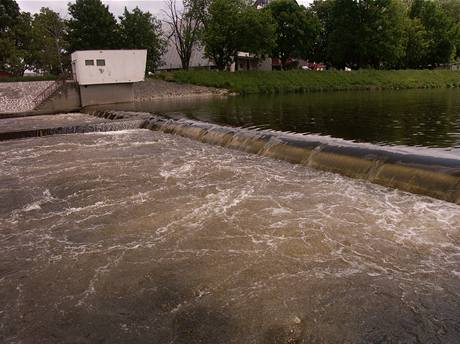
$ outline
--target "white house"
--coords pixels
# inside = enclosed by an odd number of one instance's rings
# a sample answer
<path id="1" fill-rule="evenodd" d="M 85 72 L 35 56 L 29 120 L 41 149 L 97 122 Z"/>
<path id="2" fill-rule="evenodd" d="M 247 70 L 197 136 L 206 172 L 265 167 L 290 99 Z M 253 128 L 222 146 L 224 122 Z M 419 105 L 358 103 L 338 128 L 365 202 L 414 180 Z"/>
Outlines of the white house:
<path id="1" fill-rule="evenodd" d="M 129 83 L 143 81 L 145 75 L 147 54 L 147 50 L 86 50 L 84 51 L 77 51 L 71 54 L 72 70 L 75 81 L 80 85 L 110 84 L 119 83 Z"/>
<path id="2" fill-rule="evenodd" d="M 147 54 L 147 50 L 87 50 L 83 51 L 76 51 L 71 54 L 71 58 L 73 77 L 79 86 L 81 102 L 82 106 L 101 104 L 127 102 L 132 102 L 134 98 L 133 93 L 133 83 L 143 81 L 145 76 Z"/>

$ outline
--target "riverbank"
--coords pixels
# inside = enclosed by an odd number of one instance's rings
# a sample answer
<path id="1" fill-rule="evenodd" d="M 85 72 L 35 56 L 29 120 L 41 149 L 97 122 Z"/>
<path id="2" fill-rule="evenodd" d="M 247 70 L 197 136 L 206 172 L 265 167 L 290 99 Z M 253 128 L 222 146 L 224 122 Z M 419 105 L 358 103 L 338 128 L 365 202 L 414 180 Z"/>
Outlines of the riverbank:
<path id="1" fill-rule="evenodd" d="M 298 93 L 320 91 L 357 90 L 402 89 L 447 88 L 460 87 L 460 72 L 440 70 L 411 70 L 389 71 L 365 70 L 347 72 L 343 71 L 327 71 L 321 72 L 296 70 L 281 72 L 277 71 L 269 72 L 257 71 L 236 73 L 209 71 L 179 71 L 158 74 L 156 77 L 163 80 L 176 82 L 182 84 L 191 84 L 225 89 L 241 94 L 266 94 L 289 93 Z"/>
<path id="2" fill-rule="evenodd" d="M 168 82 L 156 79 L 147 79 L 142 82 L 135 83 L 133 89 L 134 95 L 134 99 L 136 102 L 163 99 L 167 99 L 195 97 L 200 97 L 225 95 L 229 92 L 223 88 L 206 87 L 193 84 L 187 84 Z"/>
<path id="3" fill-rule="evenodd" d="M 44 107 L 42 103 L 38 108 L 35 100 L 37 96 L 53 83 L 52 81 L 2 82 L 0 78 L 0 118 L 5 117 L 19 117 L 16 115 L 30 115 L 37 111 L 41 114 L 46 113 L 65 112 L 78 110 L 79 106 L 79 91 L 75 88 L 74 92 L 62 94 L 62 91 L 51 95 Z M 154 79 L 147 79 L 142 82 L 134 83 L 133 88 L 133 102 L 140 102 L 162 100 L 192 99 L 198 97 L 203 97 L 222 96 L 229 93 L 226 89 L 220 89 L 189 84 L 183 84 Z M 113 102 L 115 103 L 120 102 L 114 95 Z M 73 96 L 69 103 L 68 97 Z"/>

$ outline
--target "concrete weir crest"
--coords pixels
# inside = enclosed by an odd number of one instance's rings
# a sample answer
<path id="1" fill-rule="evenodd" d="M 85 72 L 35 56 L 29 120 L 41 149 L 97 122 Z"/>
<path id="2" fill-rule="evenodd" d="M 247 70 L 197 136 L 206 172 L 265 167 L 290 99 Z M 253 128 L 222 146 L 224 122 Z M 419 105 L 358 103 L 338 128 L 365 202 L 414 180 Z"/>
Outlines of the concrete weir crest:
<path id="1" fill-rule="evenodd" d="M 186 119 L 172 119 L 159 115 L 155 115 L 148 113 L 113 111 L 94 111 L 92 115 L 110 119 L 144 119 L 142 127 L 147 129 L 158 130 L 204 142 L 259 155 L 304 165 L 317 169 L 341 174 L 350 177 L 364 179 L 377 184 L 410 192 L 429 196 L 451 202 L 460 204 L 460 159 L 421 154 L 417 151 L 404 151 L 367 144 L 361 144 L 319 136 L 294 134 L 264 130 L 256 130 L 228 127 Z"/>

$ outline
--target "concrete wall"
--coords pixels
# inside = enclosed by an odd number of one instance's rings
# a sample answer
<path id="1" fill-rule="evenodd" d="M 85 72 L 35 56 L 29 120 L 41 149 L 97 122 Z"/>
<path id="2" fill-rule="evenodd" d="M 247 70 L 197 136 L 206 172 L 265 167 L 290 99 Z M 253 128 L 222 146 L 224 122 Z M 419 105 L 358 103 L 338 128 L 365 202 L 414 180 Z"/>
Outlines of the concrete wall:
<path id="1" fill-rule="evenodd" d="M 133 83 L 124 83 L 122 84 L 112 84 L 90 85 L 80 85 L 81 106 L 83 107 L 91 105 L 95 105 L 110 104 L 118 103 L 133 102 L 134 100 Z"/>
<path id="2" fill-rule="evenodd" d="M 66 112 L 78 110 L 81 106 L 80 97 L 80 93 L 79 88 L 77 84 L 73 82 L 68 82 L 56 92 L 36 108 L 36 110 L 54 112 Z"/>

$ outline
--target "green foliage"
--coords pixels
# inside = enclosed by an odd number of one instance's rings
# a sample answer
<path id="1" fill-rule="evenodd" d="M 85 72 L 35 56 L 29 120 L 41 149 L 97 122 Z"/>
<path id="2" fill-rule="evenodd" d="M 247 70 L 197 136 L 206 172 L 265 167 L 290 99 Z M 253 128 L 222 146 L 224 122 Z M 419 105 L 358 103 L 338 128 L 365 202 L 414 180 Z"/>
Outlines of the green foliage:
<path id="1" fill-rule="evenodd" d="M 269 13 L 258 10 L 254 7 L 248 5 L 241 14 L 239 25 L 240 37 L 241 39 L 239 47 L 239 51 L 249 52 L 260 56 L 270 54 L 276 45 L 276 23 Z"/>
<path id="2" fill-rule="evenodd" d="M 242 51 L 255 54 L 260 56 L 267 53 L 273 48 L 275 41 L 274 42 L 275 24 L 271 17 L 247 4 L 242 0 L 214 0 L 209 7 L 205 25 L 203 40 L 206 55 L 213 59 L 219 69 L 222 70 L 232 63 L 238 51 Z"/>
<path id="3" fill-rule="evenodd" d="M 298 5 L 297 0 L 276 0 L 268 4 L 265 10 L 273 17 L 277 24 L 276 29 L 276 44 L 273 50 L 273 56 L 281 59 L 283 67 L 286 65 L 288 58 L 306 58 L 311 57 L 314 44 L 317 40 L 320 32 L 320 23 L 317 17 L 315 16 L 303 6 Z"/>
<path id="4" fill-rule="evenodd" d="M 232 73 L 228 72 L 202 71 L 180 71 L 168 73 L 161 73 L 156 76 L 165 80 L 227 89 L 242 94 L 252 94 L 297 93 L 319 91 L 350 90 L 401 89 L 460 87 L 460 73 L 442 70 L 362 70 L 349 72 L 341 71 L 329 71 L 321 72 L 295 70 L 280 72 L 269 72 L 257 71 Z"/>
<path id="5" fill-rule="evenodd" d="M 218 69 L 223 70 L 232 60 L 238 50 L 240 37 L 239 36 L 239 24 L 242 2 L 238 0 L 214 0 L 209 8 L 209 12 L 204 32 L 203 41 L 206 55 L 213 59 Z"/>
<path id="6" fill-rule="evenodd" d="M 69 65 L 68 56 L 64 53 L 67 49 L 66 34 L 66 23 L 57 13 L 47 8 L 41 8 L 40 12 L 34 15 L 32 26 L 31 62 L 34 70 L 48 73 L 56 75 L 64 73 L 64 65 Z"/>
<path id="7" fill-rule="evenodd" d="M 411 68 L 417 68 L 424 64 L 424 58 L 427 54 L 429 49 L 429 43 L 430 45 L 428 34 L 424 26 L 421 22 L 419 18 L 408 18 L 406 22 L 406 44 L 404 62 L 404 66 Z"/>
<path id="8" fill-rule="evenodd" d="M 452 20 L 446 13 L 441 6 L 439 2 L 423 0 L 414 0 L 410 9 L 410 18 L 419 20 L 424 29 L 424 43 L 427 48 L 423 50 L 414 58 L 419 61 L 421 66 L 434 66 L 440 63 L 446 63 L 451 61 L 455 54 L 456 50 L 454 43 L 453 30 L 454 24 Z M 408 62 L 414 64 L 413 60 Z"/>
<path id="9" fill-rule="evenodd" d="M 69 48 L 71 52 L 76 50 L 103 49 L 117 48 L 120 47 L 120 42 L 117 23 L 114 17 L 109 11 L 107 6 L 103 5 L 100 0 L 76 0 L 76 3 L 69 3 L 68 9 L 72 18 L 69 21 L 69 33 L 68 37 L 69 43 Z"/>
<path id="10" fill-rule="evenodd" d="M 416 69 L 431 68 L 460 59 L 460 0 L 316 0 L 307 8 L 298 4 L 296 0 L 272 0 L 263 10 L 257 10 L 252 0 L 183 0 L 184 7 L 180 15 L 176 12 L 173 36 L 184 69 L 188 68 L 192 52 L 200 39 L 207 57 L 213 59 L 219 69 L 223 70 L 235 60 L 238 52 L 246 52 L 258 57 L 271 56 L 280 58 L 284 67 L 289 58 L 299 58 L 324 62 L 330 66 L 341 69 L 346 66 L 354 68 L 395 69 L 411 68 Z M 29 13 L 21 12 L 15 0 L 0 0 L 0 69 L 21 76 L 26 69 L 55 74 L 59 74 L 69 68 L 69 53 L 76 50 L 93 49 L 132 48 L 148 50 L 148 73 L 158 69 L 165 46 L 160 23 L 154 16 L 137 8 L 130 12 L 126 10 L 118 23 L 101 0 L 78 0 L 68 5 L 70 17 L 68 22 L 46 7 L 32 17 Z M 172 6 L 178 0 L 169 0 Z"/>
<path id="11" fill-rule="evenodd" d="M 320 17 L 323 27 L 320 56 L 325 57 L 327 62 L 340 68 L 347 66 L 357 68 L 365 67 L 382 68 L 393 68 L 399 66 L 404 56 L 404 43 L 405 25 L 404 8 L 401 2 L 394 0 L 364 0 L 360 1 L 350 0 L 327 1 L 316 1 L 313 6 L 313 11 Z"/>
<path id="12" fill-rule="evenodd" d="M 141 11 L 137 6 L 131 13 L 125 8 L 123 16 L 120 17 L 120 31 L 121 47 L 129 49 L 147 49 L 147 72 L 153 72 L 157 69 L 161 62 L 161 57 L 165 50 L 165 43 L 162 37 L 161 22 L 154 17 L 151 13 Z"/>
<path id="13" fill-rule="evenodd" d="M 14 26 L 20 13 L 18 4 L 13 0 L 0 0 L 0 33 L 7 31 L 10 28 Z"/>
<path id="14" fill-rule="evenodd" d="M 5 30 L 0 32 L 0 69 L 8 71 L 18 76 L 23 75 L 24 71 L 29 67 L 31 58 L 32 26 L 31 28 L 32 18 L 29 13 L 23 12 L 18 15 L 12 23 L 11 26 L 5 27 Z"/>

